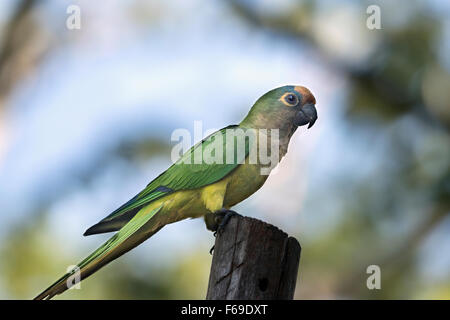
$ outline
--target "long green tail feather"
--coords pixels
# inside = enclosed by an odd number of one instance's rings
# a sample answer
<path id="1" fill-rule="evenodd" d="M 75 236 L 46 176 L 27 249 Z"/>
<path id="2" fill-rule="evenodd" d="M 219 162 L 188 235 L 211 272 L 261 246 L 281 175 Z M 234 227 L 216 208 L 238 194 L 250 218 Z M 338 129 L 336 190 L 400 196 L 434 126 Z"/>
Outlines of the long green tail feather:
<path id="1" fill-rule="evenodd" d="M 120 230 L 113 236 L 95 251 L 77 265 L 81 273 L 79 279 L 83 280 L 105 265 L 133 248 L 147 239 L 163 227 L 158 225 L 158 219 L 149 220 L 162 209 L 162 205 L 149 212 L 144 208 Z M 68 288 L 67 280 L 74 274 L 75 270 L 66 274 L 44 291 L 34 298 L 35 300 L 48 299 L 67 290 Z"/>

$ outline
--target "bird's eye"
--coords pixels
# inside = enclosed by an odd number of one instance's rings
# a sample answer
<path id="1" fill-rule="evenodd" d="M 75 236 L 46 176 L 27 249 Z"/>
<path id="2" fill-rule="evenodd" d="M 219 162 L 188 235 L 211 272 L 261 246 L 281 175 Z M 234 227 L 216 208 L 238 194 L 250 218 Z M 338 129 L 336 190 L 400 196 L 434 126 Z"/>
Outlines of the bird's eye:
<path id="1" fill-rule="evenodd" d="M 289 94 L 286 98 L 287 101 L 292 104 L 295 103 L 296 99 L 296 96 L 292 94 Z"/>
<path id="2" fill-rule="evenodd" d="M 297 105 L 298 101 L 297 95 L 296 95 L 292 93 L 286 93 L 283 97 L 283 101 L 285 105 L 289 106 L 293 106 Z"/>

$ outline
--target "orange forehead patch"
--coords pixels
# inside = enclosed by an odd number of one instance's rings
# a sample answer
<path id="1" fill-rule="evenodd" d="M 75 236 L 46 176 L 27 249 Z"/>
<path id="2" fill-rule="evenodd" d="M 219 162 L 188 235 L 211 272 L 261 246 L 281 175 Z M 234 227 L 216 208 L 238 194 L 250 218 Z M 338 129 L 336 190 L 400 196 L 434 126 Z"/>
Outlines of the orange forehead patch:
<path id="1" fill-rule="evenodd" d="M 310 91 L 310 90 L 305 87 L 301 86 L 295 86 L 294 89 L 296 91 L 302 95 L 303 97 L 303 99 L 302 104 L 309 103 L 316 104 L 316 101 L 314 96 Z"/>

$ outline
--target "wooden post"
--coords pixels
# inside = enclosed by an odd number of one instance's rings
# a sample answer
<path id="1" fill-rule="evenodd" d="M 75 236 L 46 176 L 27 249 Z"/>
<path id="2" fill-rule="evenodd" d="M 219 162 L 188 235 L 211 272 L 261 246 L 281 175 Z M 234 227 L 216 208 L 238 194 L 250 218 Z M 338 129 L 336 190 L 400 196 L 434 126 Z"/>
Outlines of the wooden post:
<path id="1" fill-rule="evenodd" d="M 223 299 L 228 300 L 259 299 L 293 299 L 300 257 L 301 248 L 299 242 L 274 226 L 252 218 L 237 215 L 232 217 L 222 232 L 218 233 L 216 238 L 206 299 L 211 300 Z"/>

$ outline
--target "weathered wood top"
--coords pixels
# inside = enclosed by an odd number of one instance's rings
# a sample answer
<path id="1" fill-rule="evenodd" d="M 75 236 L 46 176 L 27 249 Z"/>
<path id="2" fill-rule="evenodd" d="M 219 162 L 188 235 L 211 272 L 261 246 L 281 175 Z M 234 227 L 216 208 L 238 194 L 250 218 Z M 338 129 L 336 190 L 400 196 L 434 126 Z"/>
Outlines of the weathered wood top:
<path id="1" fill-rule="evenodd" d="M 232 217 L 222 232 L 218 233 L 216 238 L 207 295 L 206 299 L 210 300 L 223 299 L 293 299 L 295 289 L 301 249 L 299 242 L 276 227 L 256 219 L 237 215 Z"/>

